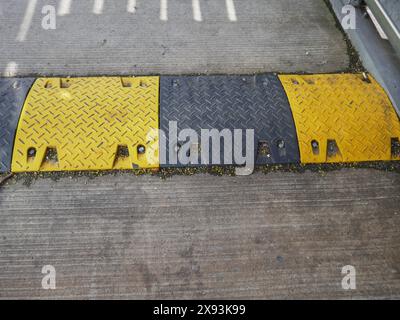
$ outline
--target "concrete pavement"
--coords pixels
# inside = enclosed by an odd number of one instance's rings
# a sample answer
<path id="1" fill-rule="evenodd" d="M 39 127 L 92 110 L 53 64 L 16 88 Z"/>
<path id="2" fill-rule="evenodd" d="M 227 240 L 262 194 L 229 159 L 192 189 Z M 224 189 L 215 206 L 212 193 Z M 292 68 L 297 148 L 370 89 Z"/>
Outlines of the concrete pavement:
<path id="1" fill-rule="evenodd" d="M 36 179 L 28 186 L 23 179 L 11 179 L 0 191 L 0 298 L 184 298 L 323 298 L 400 298 L 400 208 L 400 174 L 368 169 L 344 169 L 337 171 L 322 173 L 311 172 L 301 173 L 278 172 L 267 174 L 258 173 L 245 177 L 213 176 L 209 175 L 175 176 L 162 180 L 156 176 L 135 176 L 131 174 L 108 175 L 96 178 L 67 176 L 57 181 L 50 179 Z M 356 290 L 343 291 L 341 270 L 346 264 L 356 267 Z M 43 290 L 41 286 L 43 265 L 53 265 L 56 270 L 56 290 Z"/>
<path id="2" fill-rule="evenodd" d="M 94 177 L 66 176 L 57 180 L 41 178 L 29 182 L 19 175 L 0 187 L 0 298 L 171 298 L 400 298 L 399 202 L 400 174 L 366 169 L 344 169 L 339 171 L 298 173 L 280 172 L 239 177 L 203 175 L 176 176 L 163 180 L 156 176 L 140 176 L 124 173 Z M 328 72 L 344 70 L 350 65 L 346 45 L 323 1 L 317 0 L 191 1 L 165 0 L 112 1 L 40 0 L 0 1 L 0 71 L 4 75 L 58 75 L 63 76 L 125 74 L 154 74 L 286 72 Z M 41 26 L 41 7 L 52 3 L 58 11 L 57 30 L 46 31 Z M 355 266 L 357 274 L 357 290 L 343 291 L 341 268 L 346 265 Z M 56 290 L 42 290 L 42 267 L 50 264 L 56 268 Z"/>
<path id="3" fill-rule="evenodd" d="M 103 75 L 204 74 L 239 74 L 267 72 L 306 72 L 315 73 L 341 71 L 347 68 L 349 64 L 346 45 L 341 33 L 335 26 L 334 18 L 322 0 L 258 0 L 248 1 L 226 0 L 206 1 L 152 0 L 122 1 L 92 0 L 28 0 L 12 1 L 0 0 L 0 71 L 4 76 L 49 75 L 69 76 L 76 75 Z M 53 5 L 57 13 L 55 30 L 42 29 L 42 8 L 46 5 Z"/>

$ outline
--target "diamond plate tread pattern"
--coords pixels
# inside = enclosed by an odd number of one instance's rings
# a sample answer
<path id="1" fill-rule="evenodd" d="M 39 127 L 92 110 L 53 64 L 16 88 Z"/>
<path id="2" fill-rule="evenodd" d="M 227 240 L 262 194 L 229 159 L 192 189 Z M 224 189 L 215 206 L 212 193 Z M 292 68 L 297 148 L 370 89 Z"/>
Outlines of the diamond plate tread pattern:
<path id="1" fill-rule="evenodd" d="M 302 163 L 351 162 L 395 160 L 399 159 L 398 155 L 392 153 L 392 139 L 400 139 L 400 122 L 395 110 L 385 92 L 371 76 L 366 82 L 362 75 L 354 74 L 328 74 L 326 75 L 281 75 L 280 79 L 289 98 L 296 126 Z"/>
<path id="2" fill-rule="evenodd" d="M 0 81 L 0 172 L 7 172 L 11 171 L 11 163 L 15 134 L 18 121 L 26 96 L 34 81 L 32 78 L 1 78 Z"/>
<path id="3" fill-rule="evenodd" d="M 116 77 L 98 77 L 96 78 L 72 78 L 68 79 L 52 78 L 41 78 L 36 80 L 25 102 L 17 130 L 12 162 L 12 172 L 31 171 L 61 171 L 154 168 L 158 167 L 158 105 L 159 77 L 122 78 Z M 139 147 L 144 147 L 146 152 L 139 152 Z M 119 149 L 125 149 L 124 153 L 119 153 Z M 50 150 L 57 155 L 50 156 Z"/>
<path id="4" fill-rule="evenodd" d="M 161 163 L 162 167 L 173 166 L 169 160 L 169 121 L 177 121 L 178 131 L 188 128 L 195 130 L 200 137 L 200 129 L 255 129 L 255 158 L 256 164 L 278 163 L 299 163 L 299 153 L 296 132 L 290 107 L 284 90 L 277 76 L 272 74 L 253 76 L 185 76 L 177 77 L 169 76 L 161 77 L 160 84 L 160 125 L 167 138 L 166 163 Z M 270 154 L 258 154 L 258 145 L 259 141 L 267 141 Z M 223 165 L 223 141 L 221 141 L 220 159 Z M 279 141 L 284 141 L 284 149 L 279 149 L 277 145 Z M 245 154 L 245 137 L 243 132 L 243 154 Z M 201 157 L 199 152 L 199 164 Z M 182 166 L 179 162 L 176 166 Z"/>

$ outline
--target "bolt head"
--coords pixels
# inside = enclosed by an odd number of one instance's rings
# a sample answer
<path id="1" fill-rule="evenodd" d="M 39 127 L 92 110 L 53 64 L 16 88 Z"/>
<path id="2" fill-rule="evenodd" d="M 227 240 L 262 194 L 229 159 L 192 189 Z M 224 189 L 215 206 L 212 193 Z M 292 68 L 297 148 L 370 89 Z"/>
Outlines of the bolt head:
<path id="1" fill-rule="evenodd" d="M 28 151 L 28 156 L 30 157 L 34 157 L 36 154 L 36 149 L 34 148 L 29 148 Z"/>

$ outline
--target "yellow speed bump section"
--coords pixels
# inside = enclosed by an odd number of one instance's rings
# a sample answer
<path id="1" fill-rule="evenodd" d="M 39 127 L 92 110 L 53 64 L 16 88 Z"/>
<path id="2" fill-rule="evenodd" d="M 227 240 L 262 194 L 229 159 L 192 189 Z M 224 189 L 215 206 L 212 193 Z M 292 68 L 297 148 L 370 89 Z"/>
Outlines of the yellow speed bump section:
<path id="1" fill-rule="evenodd" d="M 159 167 L 158 150 L 158 105 L 159 77 L 122 78 L 116 77 L 99 77 L 97 78 L 72 78 L 68 79 L 52 78 L 41 78 L 36 80 L 25 102 L 18 125 L 13 154 L 12 172 L 37 171 L 63 171 L 155 168 Z"/>
<path id="2" fill-rule="evenodd" d="M 400 153 L 400 124 L 399 119 L 392 105 L 385 92 L 373 78 L 357 74 L 330 74 L 328 75 L 284 75 L 280 76 L 281 81 L 288 96 L 295 122 L 299 143 L 301 162 L 306 163 L 359 162 L 364 161 L 398 160 Z"/>

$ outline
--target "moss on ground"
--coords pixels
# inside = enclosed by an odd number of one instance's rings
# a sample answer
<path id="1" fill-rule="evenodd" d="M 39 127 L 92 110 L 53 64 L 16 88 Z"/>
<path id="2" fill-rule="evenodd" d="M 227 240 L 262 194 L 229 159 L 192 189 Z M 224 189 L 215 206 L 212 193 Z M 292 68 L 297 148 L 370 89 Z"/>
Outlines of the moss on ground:
<path id="1" fill-rule="evenodd" d="M 346 43 L 347 47 L 347 51 L 349 58 L 349 66 L 347 70 L 343 70 L 346 72 L 357 73 L 366 71 L 361 61 L 360 57 L 358 53 L 352 44 L 348 36 L 344 30 L 343 29 L 339 20 L 336 15 L 332 6 L 330 2 L 330 0 L 322 0 L 325 2 L 331 13 L 334 17 L 336 24 L 337 29 L 342 33 L 343 38 Z"/>
<path id="2" fill-rule="evenodd" d="M 90 179 L 95 179 L 102 176 L 117 176 L 123 174 L 129 174 L 135 176 L 142 176 L 144 175 L 158 177 L 161 179 L 166 179 L 177 175 L 192 176 L 198 174 L 207 174 L 217 176 L 235 176 L 235 167 L 231 166 L 215 166 L 211 167 L 172 168 L 164 168 L 157 170 L 129 170 L 109 171 L 67 172 L 44 172 L 9 174 L 0 174 L 0 186 L 10 183 L 22 181 L 23 185 L 30 186 L 35 180 L 42 179 L 49 179 L 56 181 L 64 178 L 75 179 L 82 177 L 86 177 Z M 355 163 L 333 164 L 311 164 L 303 165 L 299 164 L 273 165 L 269 165 L 257 166 L 254 171 L 256 173 L 268 174 L 276 172 L 289 173 L 287 172 L 301 174 L 308 171 L 323 174 L 334 171 L 340 170 L 344 168 L 367 169 L 373 169 L 388 172 L 400 173 L 400 162 L 375 162 Z"/>

